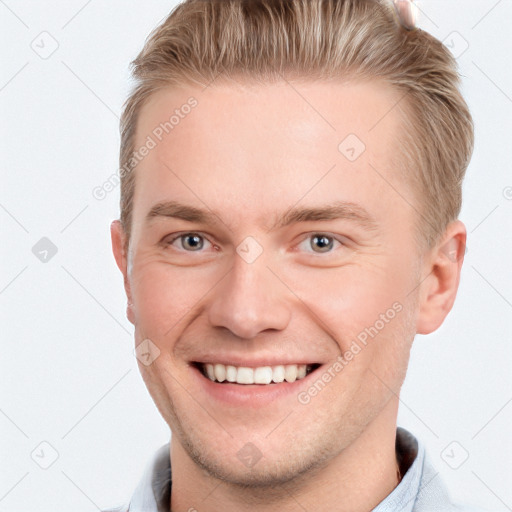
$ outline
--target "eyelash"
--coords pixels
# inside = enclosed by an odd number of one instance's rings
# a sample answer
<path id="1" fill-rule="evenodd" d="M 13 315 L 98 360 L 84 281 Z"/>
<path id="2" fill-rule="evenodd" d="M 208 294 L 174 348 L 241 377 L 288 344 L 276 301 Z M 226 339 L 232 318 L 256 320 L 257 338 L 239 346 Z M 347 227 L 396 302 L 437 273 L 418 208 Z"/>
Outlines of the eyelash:
<path id="1" fill-rule="evenodd" d="M 346 244 L 338 238 L 328 233 L 320 232 L 312 232 L 307 234 L 307 236 L 299 243 L 302 243 L 313 238 L 313 237 L 318 236 L 322 237 L 324 236 L 336 242 L 338 242 L 339 246 L 345 246 Z M 206 240 L 214 246 L 216 245 L 211 243 L 205 235 L 200 232 L 185 232 L 175 236 L 169 241 L 164 243 L 165 246 L 170 246 L 177 240 L 182 239 L 187 236 L 192 235 L 197 235 Z M 321 252 L 317 253 L 313 252 L 309 252 L 310 254 L 315 255 L 331 254 L 335 252 L 335 247 L 333 249 L 324 253 Z M 202 252 L 201 250 L 195 251 L 190 251 L 183 249 L 183 252 L 187 252 L 191 253 L 198 252 Z"/>

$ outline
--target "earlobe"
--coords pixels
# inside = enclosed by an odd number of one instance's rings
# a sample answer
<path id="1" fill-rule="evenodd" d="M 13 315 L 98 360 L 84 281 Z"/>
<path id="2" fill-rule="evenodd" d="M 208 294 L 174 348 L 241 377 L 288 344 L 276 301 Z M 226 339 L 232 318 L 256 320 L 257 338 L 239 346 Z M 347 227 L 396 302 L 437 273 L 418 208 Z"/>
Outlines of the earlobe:
<path id="1" fill-rule="evenodd" d="M 465 252 L 466 242 L 466 230 L 464 224 L 457 220 L 448 225 L 443 236 L 438 244 L 430 251 L 430 255 L 426 261 L 428 262 L 423 270 L 423 275 L 427 275 L 420 287 L 419 298 L 419 310 L 416 329 L 418 334 L 428 334 L 436 330 L 441 325 L 454 304 L 460 280 L 460 274 Z"/>
<path id="2" fill-rule="evenodd" d="M 127 307 L 126 314 L 129 321 L 134 324 L 135 320 L 131 292 L 130 284 L 128 276 L 128 256 L 126 252 L 126 235 L 120 220 L 114 220 L 111 224 L 110 231 L 111 229 L 111 235 L 112 249 L 116 263 L 123 275 L 124 286 L 127 299 Z"/>

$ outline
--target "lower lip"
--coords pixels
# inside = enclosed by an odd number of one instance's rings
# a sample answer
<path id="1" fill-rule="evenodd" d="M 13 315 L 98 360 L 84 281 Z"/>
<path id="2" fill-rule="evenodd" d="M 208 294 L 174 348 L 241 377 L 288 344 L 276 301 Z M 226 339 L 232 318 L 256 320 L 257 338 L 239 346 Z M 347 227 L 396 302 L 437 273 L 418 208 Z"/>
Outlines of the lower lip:
<path id="1" fill-rule="evenodd" d="M 270 384 L 256 384 L 250 385 L 231 383 L 221 383 L 213 381 L 203 375 L 199 369 L 193 366 L 189 366 L 193 374 L 198 381 L 201 390 L 216 401 L 233 406 L 240 406 L 256 408 L 266 406 L 275 401 L 287 397 L 294 396 L 296 400 L 299 392 L 310 386 L 310 380 L 316 376 L 321 368 L 321 366 L 316 369 L 303 378 L 294 382 L 286 382 Z"/>

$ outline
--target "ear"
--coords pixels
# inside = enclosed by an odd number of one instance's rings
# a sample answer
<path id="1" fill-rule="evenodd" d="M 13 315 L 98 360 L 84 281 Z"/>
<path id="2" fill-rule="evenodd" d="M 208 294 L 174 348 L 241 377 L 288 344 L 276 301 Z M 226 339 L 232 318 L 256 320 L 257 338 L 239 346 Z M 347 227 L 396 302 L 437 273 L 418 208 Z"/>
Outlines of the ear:
<path id="1" fill-rule="evenodd" d="M 118 268 L 122 271 L 124 282 L 124 286 L 128 301 L 126 314 L 129 321 L 135 325 L 135 315 L 134 315 L 130 283 L 128 273 L 128 258 L 126 240 L 126 235 L 120 220 L 114 220 L 111 224 L 110 228 L 111 232 L 112 249 Z"/>
<path id="2" fill-rule="evenodd" d="M 450 222 L 438 244 L 430 250 L 428 255 L 425 259 L 425 265 L 422 275 L 429 276 L 421 283 L 419 293 L 420 299 L 416 330 L 418 334 L 428 334 L 434 331 L 440 326 L 451 309 L 454 303 L 459 284 L 460 274 L 465 252 L 467 234 L 465 226 L 460 220 Z"/>

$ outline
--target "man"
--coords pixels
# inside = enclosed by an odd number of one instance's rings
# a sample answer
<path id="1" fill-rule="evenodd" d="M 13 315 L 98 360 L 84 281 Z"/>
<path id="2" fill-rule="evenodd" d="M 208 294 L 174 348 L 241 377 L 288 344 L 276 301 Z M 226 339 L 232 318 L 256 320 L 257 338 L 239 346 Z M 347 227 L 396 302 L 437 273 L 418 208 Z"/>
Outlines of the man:
<path id="1" fill-rule="evenodd" d="M 151 36 L 134 63 L 136 85 L 125 106 L 121 129 L 121 218 L 111 224 L 113 251 L 123 277 L 128 300 L 127 315 L 134 326 L 139 368 L 153 400 L 172 432 L 171 441 L 156 453 L 131 500 L 129 512 L 171 511 L 221 512 L 319 510 L 354 512 L 471 510 L 454 506 L 415 436 L 396 426 L 399 397 L 415 333 L 427 334 L 439 328 L 455 301 L 467 234 L 459 219 L 461 184 L 473 147 L 472 119 L 459 90 L 454 60 L 439 41 L 415 27 L 411 3 L 370 0 L 190 0 L 180 4 Z"/>

